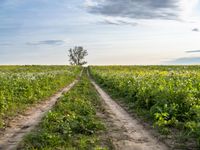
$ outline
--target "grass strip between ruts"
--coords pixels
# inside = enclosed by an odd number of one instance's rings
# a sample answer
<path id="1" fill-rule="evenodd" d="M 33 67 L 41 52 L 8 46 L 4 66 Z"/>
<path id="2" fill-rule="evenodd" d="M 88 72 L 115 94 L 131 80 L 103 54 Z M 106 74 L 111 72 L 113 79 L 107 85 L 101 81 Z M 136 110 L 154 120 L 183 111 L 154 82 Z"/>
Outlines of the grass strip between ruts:
<path id="1" fill-rule="evenodd" d="M 41 150 L 50 149 L 65 149 L 69 150 L 73 149 L 82 150 L 88 150 L 92 149 L 99 150 L 104 150 L 109 149 L 109 146 L 105 143 L 105 139 L 102 139 L 101 134 L 105 129 L 105 128 L 101 121 L 96 115 L 96 110 L 100 105 L 100 100 L 95 90 L 86 76 L 84 71 L 83 76 L 74 88 L 67 93 L 63 95 L 52 110 L 44 117 L 42 121 L 35 130 L 26 136 L 17 149 L 43 149 Z"/>

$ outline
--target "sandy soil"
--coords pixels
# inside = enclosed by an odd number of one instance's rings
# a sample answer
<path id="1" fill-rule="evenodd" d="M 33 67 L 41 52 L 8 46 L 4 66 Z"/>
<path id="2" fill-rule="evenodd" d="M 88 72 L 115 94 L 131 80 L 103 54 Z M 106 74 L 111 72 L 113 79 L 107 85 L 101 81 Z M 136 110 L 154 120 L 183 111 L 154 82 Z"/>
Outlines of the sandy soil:
<path id="1" fill-rule="evenodd" d="M 24 135 L 31 131 L 41 120 L 44 115 L 51 109 L 62 94 L 70 90 L 78 81 L 79 80 L 75 80 L 75 81 L 60 91 L 58 92 L 47 100 L 40 103 L 30 108 L 22 115 L 16 117 L 12 120 L 9 122 L 9 126 L 0 134 L 0 150 L 11 150 L 16 149 L 17 146 L 22 139 Z"/>
<path id="2" fill-rule="evenodd" d="M 124 109 L 111 99 L 109 95 L 102 90 L 95 82 L 91 80 L 92 83 L 100 95 L 103 101 L 106 113 L 106 115 L 104 114 L 103 116 L 106 123 L 111 141 L 114 147 L 114 149 L 119 150 L 167 150 L 169 149 L 166 145 L 161 142 L 156 138 L 146 129 L 144 127 L 137 119 L 135 119 L 128 114 Z"/>

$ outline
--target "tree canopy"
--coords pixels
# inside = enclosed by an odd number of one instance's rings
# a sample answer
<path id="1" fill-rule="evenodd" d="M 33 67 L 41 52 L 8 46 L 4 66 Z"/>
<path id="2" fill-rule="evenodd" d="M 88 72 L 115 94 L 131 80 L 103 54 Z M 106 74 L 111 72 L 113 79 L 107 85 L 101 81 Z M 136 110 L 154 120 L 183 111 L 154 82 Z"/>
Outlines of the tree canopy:
<path id="1" fill-rule="evenodd" d="M 86 50 L 81 46 L 76 46 L 72 49 L 73 48 L 69 49 L 69 55 L 68 55 L 70 59 L 69 60 L 71 65 L 83 65 L 87 63 L 88 62 L 84 61 L 85 56 L 89 55 L 88 54 L 87 50 Z"/>

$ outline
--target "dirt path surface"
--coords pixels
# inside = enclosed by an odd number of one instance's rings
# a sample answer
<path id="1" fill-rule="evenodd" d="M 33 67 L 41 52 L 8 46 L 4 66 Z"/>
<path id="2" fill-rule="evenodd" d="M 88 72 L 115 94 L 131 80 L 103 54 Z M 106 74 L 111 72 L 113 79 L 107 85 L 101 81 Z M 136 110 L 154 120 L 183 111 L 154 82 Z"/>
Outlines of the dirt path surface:
<path id="1" fill-rule="evenodd" d="M 153 136 L 135 119 L 130 116 L 124 109 L 111 99 L 109 95 L 104 92 L 95 82 L 91 80 L 92 83 L 102 98 L 103 102 L 105 105 L 105 110 L 107 114 L 107 118 L 105 118 L 108 129 L 109 135 L 111 139 L 113 145 L 116 150 L 168 150 L 169 148 L 158 140 Z"/>
<path id="2" fill-rule="evenodd" d="M 31 131 L 41 120 L 46 113 L 52 108 L 58 99 L 64 93 L 70 90 L 78 81 L 79 80 L 75 80 L 75 81 L 60 91 L 58 92 L 47 100 L 45 101 L 43 101 L 35 106 L 30 108 L 22 115 L 16 117 L 10 122 L 8 127 L 0 135 L 0 150 L 14 150 L 22 139 L 24 135 Z"/>

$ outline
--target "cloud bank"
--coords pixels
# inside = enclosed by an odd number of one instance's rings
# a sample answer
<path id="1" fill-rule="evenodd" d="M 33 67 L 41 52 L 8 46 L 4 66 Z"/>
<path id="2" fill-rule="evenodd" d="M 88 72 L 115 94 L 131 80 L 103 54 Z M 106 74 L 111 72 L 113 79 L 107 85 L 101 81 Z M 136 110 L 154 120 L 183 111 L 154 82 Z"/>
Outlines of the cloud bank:
<path id="1" fill-rule="evenodd" d="M 183 58 L 179 58 L 165 62 L 165 63 L 170 64 L 200 64 L 200 57 L 181 57 Z"/>
<path id="2" fill-rule="evenodd" d="M 188 0 L 86 0 L 86 3 L 88 7 L 88 10 L 90 13 L 104 15 L 104 16 L 119 17 L 134 19 L 158 19 L 173 20 L 177 20 L 181 19 L 181 17 L 186 15 L 190 13 L 191 9 L 197 4 L 198 0 L 192 0 L 194 1 Z"/>
<path id="3" fill-rule="evenodd" d="M 200 53 L 200 50 L 191 50 L 189 51 L 184 51 L 187 53 Z"/>
<path id="4" fill-rule="evenodd" d="M 98 23 L 102 24 L 113 25 L 127 25 L 136 26 L 139 24 L 135 22 L 133 22 L 122 20 L 111 20 L 105 19 L 102 21 Z"/>
<path id="5" fill-rule="evenodd" d="M 34 46 L 41 45 L 51 45 L 49 46 L 57 45 L 61 45 L 65 43 L 65 41 L 61 40 L 43 40 L 45 41 L 33 42 L 28 42 L 25 44 L 30 45 L 36 45 Z"/>

